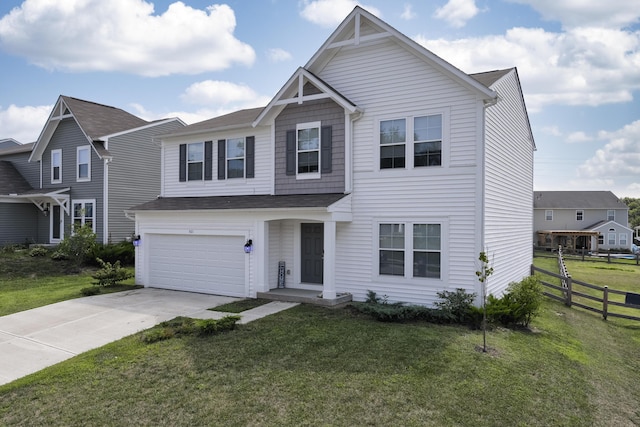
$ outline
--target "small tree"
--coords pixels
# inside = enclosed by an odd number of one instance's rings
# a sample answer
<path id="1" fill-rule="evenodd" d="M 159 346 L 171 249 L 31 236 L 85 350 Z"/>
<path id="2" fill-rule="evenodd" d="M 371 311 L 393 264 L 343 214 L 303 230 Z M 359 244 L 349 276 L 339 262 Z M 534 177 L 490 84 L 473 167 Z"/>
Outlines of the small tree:
<path id="1" fill-rule="evenodd" d="M 105 262 L 101 259 L 97 257 L 97 261 L 100 265 L 102 267 L 91 276 L 96 280 L 94 284 L 98 286 L 112 286 L 117 284 L 132 277 L 134 275 L 120 265 L 120 260 L 113 263 Z"/>
<path id="2" fill-rule="evenodd" d="M 78 265 L 85 264 L 90 260 L 97 245 L 96 239 L 96 235 L 90 225 L 84 225 L 80 227 L 74 227 L 74 231 L 71 235 L 67 235 L 63 241 L 58 246 L 54 254 L 60 259 L 69 259 L 75 261 Z"/>
<path id="3" fill-rule="evenodd" d="M 479 255 L 479 260 L 481 264 L 480 270 L 476 271 L 476 275 L 481 285 L 483 312 L 482 331 L 483 329 L 483 352 L 487 352 L 486 339 L 487 315 L 486 302 L 487 294 L 486 290 L 488 277 L 493 274 L 493 267 L 489 267 L 489 261 L 486 252 L 482 251 Z"/>

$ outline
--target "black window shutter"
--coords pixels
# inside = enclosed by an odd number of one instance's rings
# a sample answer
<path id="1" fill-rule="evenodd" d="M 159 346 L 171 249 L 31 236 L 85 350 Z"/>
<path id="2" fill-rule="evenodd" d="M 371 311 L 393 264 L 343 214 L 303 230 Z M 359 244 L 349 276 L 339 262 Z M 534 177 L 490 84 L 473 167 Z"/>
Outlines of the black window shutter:
<path id="1" fill-rule="evenodd" d="M 181 182 L 185 182 L 186 180 L 186 144 L 180 144 L 179 149 L 179 181 Z"/>
<path id="2" fill-rule="evenodd" d="M 323 126 L 321 129 L 321 173 L 330 173 L 332 170 L 332 126 Z"/>
<path id="3" fill-rule="evenodd" d="M 204 180 L 212 180 L 212 141 L 205 141 L 204 146 Z"/>
<path id="4" fill-rule="evenodd" d="M 255 136 L 246 137 L 246 145 L 245 149 L 246 163 L 246 178 L 254 178 L 255 174 Z"/>
<path id="5" fill-rule="evenodd" d="M 286 133 L 286 175 L 296 175 L 296 130 L 288 130 Z"/>
<path id="6" fill-rule="evenodd" d="M 226 139 L 222 139 L 218 141 L 218 179 L 223 181 L 226 177 Z"/>

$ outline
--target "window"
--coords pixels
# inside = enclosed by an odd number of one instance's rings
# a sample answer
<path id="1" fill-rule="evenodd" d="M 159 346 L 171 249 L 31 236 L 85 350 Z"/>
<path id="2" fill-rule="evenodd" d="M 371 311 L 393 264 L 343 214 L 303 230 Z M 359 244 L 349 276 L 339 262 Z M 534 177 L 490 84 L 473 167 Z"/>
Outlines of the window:
<path id="1" fill-rule="evenodd" d="M 440 166 L 442 163 L 442 114 L 433 115 L 414 118 L 414 167 L 427 166 Z"/>
<path id="2" fill-rule="evenodd" d="M 579 221 L 583 221 L 584 215 L 584 211 L 582 210 L 577 210 L 576 213 L 576 220 Z"/>
<path id="3" fill-rule="evenodd" d="M 319 174 L 320 170 L 320 122 L 306 123 L 297 125 L 296 129 L 297 147 L 297 174 Z"/>
<path id="4" fill-rule="evenodd" d="M 91 173 L 90 150 L 90 146 L 83 146 L 81 147 L 77 147 L 77 181 L 89 181 Z"/>
<path id="5" fill-rule="evenodd" d="M 90 226 L 95 233 L 95 200 L 77 200 L 73 202 L 73 215 L 72 222 L 74 229 L 85 225 Z"/>
<path id="6" fill-rule="evenodd" d="M 615 221 L 615 210 L 607 210 L 607 220 L 610 221 Z"/>
<path id="7" fill-rule="evenodd" d="M 545 220 L 548 221 L 553 221 L 553 210 L 545 210 Z"/>
<path id="8" fill-rule="evenodd" d="M 401 168 L 405 168 L 405 153 L 406 131 L 406 119 L 398 119 L 396 120 L 386 120 L 380 122 L 380 169 Z"/>
<path id="9" fill-rule="evenodd" d="M 608 235 L 607 244 L 610 245 L 615 245 L 616 243 L 616 233 L 614 232 L 609 232 Z"/>
<path id="10" fill-rule="evenodd" d="M 413 277 L 423 277 L 440 278 L 441 260 L 441 224 L 413 224 Z"/>
<path id="11" fill-rule="evenodd" d="M 227 178 L 244 178 L 245 174 L 245 142 L 244 138 L 234 138 L 226 140 L 226 160 Z"/>
<path id="12" fill-rule="evenodd" d="M 598 243 L 599 245 L 603 245 L 604 243 L 604 236 L 603 234 L 599 234 L 598 237 Z"/>
<path id="13" fill-rule="evenodd" d="M 622 248 L 623 247 L 627 246 L 628 243 L 627 238 L 627 234 L 625 233 L 620 233 L 619 236 L 619 244 Z"/>
<path id="14" fill-rule="evenodd" d="M 204 142 L 199 142 L 197 143 L 187 144 L 187 181 L 203 180 L 204 172 Z"/>
<path id="15" fill-rule="evenodd" d="M 379 225 L 379 275 L 386 275 L 419 278 L 441 278 L 441 268 L 442 228 L 441 224 L 413 223 L 384 223 Z M 405 265 L 414 266 L 409 270 L 405 269 Z M 407 230 L 412 234 L 406 235 Z"/>
<path id="16" fill-rule="evenodd" d="M 51 150 L 51 184 L 58 183 L 62 182 L 62 149 Z"/>

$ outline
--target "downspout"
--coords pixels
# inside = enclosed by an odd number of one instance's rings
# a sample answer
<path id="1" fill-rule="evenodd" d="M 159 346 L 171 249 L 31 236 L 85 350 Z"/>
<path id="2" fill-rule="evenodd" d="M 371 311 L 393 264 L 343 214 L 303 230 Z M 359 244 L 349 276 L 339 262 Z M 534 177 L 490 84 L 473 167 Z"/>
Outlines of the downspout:
<path id="1" fill-rule="evenodd" d="M 109 228 L 109 223 L 108 219 L 109 215 L 109 206 L 108 179 L 109 177 L 108 172 L 108 168 L 111 158 L 105 156 L 103 159 L 104 164 L 103 179 L 103 239 L 103 244 L 108 244 Z M 108 150 L 108 139 L 104 142 L 105 150 Z"/>
<path id="2" fill-rule="evenodd" d="M 353 113 L 345 112 L 345 123 L 348 129 L 345 129 L 345 193 L 349 194 L 353 192 L 353 180 L 354 182 L 353 171 L 354 167 L 353 162 L 353 146 L 354 128 L 353 124 L 362 117 L 364 112 L 359 109 Z"/>

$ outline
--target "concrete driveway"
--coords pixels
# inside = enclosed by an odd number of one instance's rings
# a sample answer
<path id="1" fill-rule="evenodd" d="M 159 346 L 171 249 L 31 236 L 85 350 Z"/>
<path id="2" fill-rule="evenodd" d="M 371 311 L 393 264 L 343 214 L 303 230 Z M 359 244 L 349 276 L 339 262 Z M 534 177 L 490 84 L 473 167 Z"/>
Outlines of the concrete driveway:
<path id="1" fill-rule="evenodd" d="M 196 318 L 219 318 L 230 314 L 206 310 L 211 308 L 237 300 L 238 298 L 147 288 L 130 291 L 75 299 L 0 317 L 0 385 L 7 383 L 87 351 L 151 327 L 161 322 L 180 316 Z M 244 323 L 277 312 L 295 305 L 291 303 L 273 302 L 242 313 Z"/>

